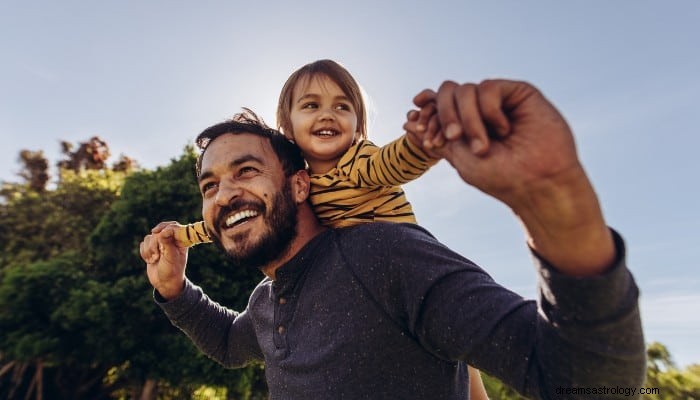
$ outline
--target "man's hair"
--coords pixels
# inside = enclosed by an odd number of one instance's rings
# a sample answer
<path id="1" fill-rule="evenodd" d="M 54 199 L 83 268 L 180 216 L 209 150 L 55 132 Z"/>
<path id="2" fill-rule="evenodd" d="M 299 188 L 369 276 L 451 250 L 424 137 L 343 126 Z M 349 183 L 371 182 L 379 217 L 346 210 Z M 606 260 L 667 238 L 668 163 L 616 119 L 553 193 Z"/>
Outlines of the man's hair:
<path id="1" fill-rule="evenodd" d="M 254 112 L 247 108 L 243 108 L 243 112 L 235 114 L 231 119 L 212 126 L 206 129 L 198 135 L 195 141 L 197 146 L 201 150 L 196 162 L 196 173 L 198 177 L 201 173 L 202 159 L 207 148 L 211 142 L 220 136 L 226 134 L 250 134 L 262 137 L 268 140 L 273 150 L 277 156 L 282 166 L 285 176 L 288 177 L 297 172 L 306 168 L 306 164 L 300 149 L 280 132 L 270 127 L 259 117 Z"/>
<path id="2" fill-rule="evenodd" d="M 360 139 L 367 139 L 366 116 L 367 114 L 365 104 L 359 84 L 345 68 L 335 61 L 324 59 L 307 64 L 303 66 L 290 75 L 283 87 L 279 97 L 276 118 L 277 116 L 277 127 L 286 134 L 291 135 L 293 132 L 291 121 L 291 113 L 294 91 L 295 87 L 298 82 L 305 80 L 308 84 L 312 79 L 325 76 L 339 86 L 342 91 L 349 99 L 355 110 L 357 117 L 357 125 L 360 135 Z"/>

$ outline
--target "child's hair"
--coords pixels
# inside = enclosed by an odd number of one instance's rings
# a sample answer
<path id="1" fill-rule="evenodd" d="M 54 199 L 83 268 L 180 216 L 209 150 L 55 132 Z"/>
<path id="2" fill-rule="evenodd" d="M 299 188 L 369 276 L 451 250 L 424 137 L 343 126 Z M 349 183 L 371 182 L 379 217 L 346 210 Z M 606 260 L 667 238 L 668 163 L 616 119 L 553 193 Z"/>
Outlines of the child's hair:
<path id="1" fill-rule="evenodd" d="M 277 156 L 283 168 L 286 178 L 300 170 L 304 170 L 306 166 L 301 150 L 296 145 L 292 143 L 280 132 L 266 125 L 262 118 L 249 109 L 243 108 L 243 112 L 235 114 L 231 119 L 209 127 L 199 134 L 195 141 L 200 153 L 196 161 L 196 175 L 199 179 L 201 172 L 203 157 L 210 143 L 221 135 L 228 134 L 250 134 L 258 136 L 268 140 L 273 150 Z"/>
<path id="2" fill-rule="evenodd" d="M 307 84 L 314 78 L 321 76 L 325 76 L 339 86 L 344 93 L 348 97 L 354 108 L 357 116 L 357 125 L 359 132 L 360 139 L 366 139 L 367 135 L 366 122 L 366 108 L 360 87 L 356 81 L 352 76 L 343 66 L 332 60 L 324 59 L 307 64 L 292 73 L 285 83 L 281 91 L 279 98 L 277 112 L 277 126 L 279 130 L 286 134 L 292 134 L 291 116 L 290 118 L 293 98 L 293 92 L 297 83 L 306 79 Z"/>

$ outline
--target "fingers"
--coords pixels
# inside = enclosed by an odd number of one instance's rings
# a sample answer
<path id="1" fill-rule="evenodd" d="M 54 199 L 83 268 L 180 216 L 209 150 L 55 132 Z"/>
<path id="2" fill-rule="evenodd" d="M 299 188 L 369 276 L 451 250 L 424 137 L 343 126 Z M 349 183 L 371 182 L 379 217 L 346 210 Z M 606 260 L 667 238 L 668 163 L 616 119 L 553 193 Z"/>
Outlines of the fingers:
<path id="1" fill-rule="evenodd" d="M 436 92 L 430 89 L 425 89 L 414 97 L 413 101 L 416 106 L 420 108 L 424 107 L 426 105 L 431 102 L 434 102 L 437 94 Z"/>
<path id="2" fill-rule="evenodd" d="M 488 152 L 489 144 L 487 130 L 482 119 L 478 103 L 476 86 L 472 84 L 459 85 L 451 81 L 446 81 L 440 87 L 436 100 L 440 122 L 444 130 L 446 140 L 454 140 L 464 137 L 469 144 L 471 151 L 476 155 L 482 156 Z"/>
<path id="3" fill-rule="evenodd" d="M 437 113 L 435 113 L 430 118 L 426 132 L 426 137 L 434 137 L 432 144 L 433 147 L 438 148 L 442 147 L 445 143 L 444 133 L 441 129 L 441 127 Z"/>
<path id="4" fill-rule="evenodd" d="M 141 243 L 140 242 L 139 249 L 141 258 L 148 264 L 153 264 L 157 263 L 160 258 L 160 251 L 158 241 L 154 235 L 147 235 Z"/>
<path id="5" fill-rule="evenodd" d="M 174 230 L 178 225 L 178 223 L 174 221 L 165 221 L 158 224 L 151 230 L 151 234 L 145 236 L 143 241 L 140 243 L 139 248 L 140 254 L 143 260 L 148 264 L 155 264 L 160 260 L 162 244 L 159 242 L 164 239 L 166 240 L 174 238 Z"/>
<path id="6" fill-rule="evenodd" d="M 153 229 L 152 227 L 151 233 L 156 234 L 161 232 L 162 230 L 171 225 L 178 225 L 178 222 L 174 221 L 164 221 L 157 224 Z"/>
<path id="7" fill-rule="evenodd" d="M 503 138 L 509 134 L 510 130 L 510 123 L 504 111 L 504 107 L 508 107 L 506 101 L 514 88 L 508 81 L 500 80 L 487 80 L 480 83 L 477 88 L 478 96 L 477 94 L 478 104 L 481 115 L 487 126 L 489 134 L 494 137 Z"/>

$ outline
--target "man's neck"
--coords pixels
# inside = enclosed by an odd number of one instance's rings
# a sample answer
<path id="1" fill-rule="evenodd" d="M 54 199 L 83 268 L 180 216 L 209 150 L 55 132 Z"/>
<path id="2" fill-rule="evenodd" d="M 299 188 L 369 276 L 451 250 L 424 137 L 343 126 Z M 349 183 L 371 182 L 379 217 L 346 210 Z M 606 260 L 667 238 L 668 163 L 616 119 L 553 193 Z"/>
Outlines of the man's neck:
<path id="1" fill-rule="evenodd" d="M 276 280 L 276 273 L 277 269 L 284 265 L 290 260 L 308 243 L 315 237 L 327 229 L 319 223 L 308 202 L 305 202 L 299 206 L 297 214 L 297 234 L 288 249 L 276 260 L 260 268 L 263 273 L 272 280 Z"/>

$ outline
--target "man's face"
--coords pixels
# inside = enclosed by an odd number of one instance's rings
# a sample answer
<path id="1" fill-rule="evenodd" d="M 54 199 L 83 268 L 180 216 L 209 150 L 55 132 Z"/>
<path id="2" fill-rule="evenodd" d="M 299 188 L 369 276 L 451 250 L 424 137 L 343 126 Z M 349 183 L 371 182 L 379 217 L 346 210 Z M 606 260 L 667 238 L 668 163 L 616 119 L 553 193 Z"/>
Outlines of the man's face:
<path id="1" fill-rule="evenodd" d="M 203 155 L 199 185 L 203 198 L 203 216 L 213 240 L 239 265 L 261 267 L 281 257 L 289 247 L 296 234 L 297 206 L 292 197 L 289 179 L 285 178 L 281 164 L 267 140 L 253 134 L 225 134 L 211 142 Z"/>

